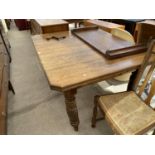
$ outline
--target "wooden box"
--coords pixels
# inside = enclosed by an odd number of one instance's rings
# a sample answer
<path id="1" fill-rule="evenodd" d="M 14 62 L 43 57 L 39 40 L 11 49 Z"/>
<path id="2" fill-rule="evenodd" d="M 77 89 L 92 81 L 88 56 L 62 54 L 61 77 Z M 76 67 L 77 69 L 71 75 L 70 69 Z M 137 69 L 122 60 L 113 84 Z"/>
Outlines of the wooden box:
<path id="1" fill-rule="evenodd" d="M 39 34 L 43 33 L 41 34 L 50 33 L 64 31 L 68 31 L 69 29 L 69 23 L 63 20 L 56 20 L 52 19 L 54 20 L 48 19 L 32 19 L 31 22 L 31 30 L 33 34 Z"/>

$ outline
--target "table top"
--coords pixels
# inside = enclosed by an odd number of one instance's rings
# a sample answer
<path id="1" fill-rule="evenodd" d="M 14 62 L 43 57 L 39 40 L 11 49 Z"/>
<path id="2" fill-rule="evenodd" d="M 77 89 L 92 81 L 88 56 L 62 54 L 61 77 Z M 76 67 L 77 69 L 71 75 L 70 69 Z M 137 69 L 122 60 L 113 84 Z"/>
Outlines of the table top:
<path id="1" fill-rule="evenodd" d="M 55 25 L 68 24 L 68 22 L 60 19 L 35 19 L 35 20 L 41 27 L 48 26 Z"/>
<path id="2" fill-rule="evenodd" d="M 99 26 L 106 27 L 110 29 L 117 28 L 125 28 L 125 26 L 123 25 L 113 23 L 105 21 L 97 20 L 86 20 L 85 23 L 89 23 Z"/>
<path id="3" fill-rule="evenodd" d="M 139 67 L 142 62 L 145 53 L 138 54 L 117 59 L 111 60 L 106 59 L 105 57 L 94 50 L 77 38 L 68 32 L 62 32 L 50 34 L 39 35 L 31 36 L 38 55 L 41 63 L 45 72 L 51 88 L 61 91 L 64 91 L 90 84 L 98 82 L 116 76 L 120 75 L 120 73 L 125 73 L 129 71 L 134 70 Z M 66 39 L 56 40 L 52 39 L 47 41 L 45 38 L 53 35 L 56 36 L 66 36 Z M 106 39 L 106 34 L 105 37 Z"/>
<path id="4" fill-rule="evenodd" d="M 144 20 L 146 21 L 142 21 L 137 24 L 141 23 L 145 23 L 148 24 L 155 25 L 155 20 Z"/>

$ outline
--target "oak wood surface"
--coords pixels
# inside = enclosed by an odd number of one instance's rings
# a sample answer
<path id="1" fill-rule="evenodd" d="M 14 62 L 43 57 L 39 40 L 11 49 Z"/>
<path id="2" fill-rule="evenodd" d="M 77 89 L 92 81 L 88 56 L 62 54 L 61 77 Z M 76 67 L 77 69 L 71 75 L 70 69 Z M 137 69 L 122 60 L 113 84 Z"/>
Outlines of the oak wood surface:
<path id="1" fill-rule="evenodd" d="M 84 21 L 84 23 L 85 26 L 90 26 L 94 25 L 97 26 L 105 31 L 110 32 L 111 32 L 112 29 L 117 28 L 125 29 L 125 26 L 123 25 L 113 23 L 105 21 L 97 20 L 88 20 Z"/>
<path id="2" fill-rule="evenodd" d="M 138 54 L 117 59 L 113 60 L 109 60 L 104 57 L 77 38 L 72 35 L 68 32 L 60 32 L 62 33 L 57 33 L 42 35 L 38 35 L 32 36 L 32 39 L 41 63 L 45 72 L 51 88 L 61 91 L 72 90 L 70 89 L 76 88 L 90 84 L 105 80 L 129 71 L 133 71 L 139 67 L 144 57 L 144 53 Z M 45 37 L 54 36 L 66 36 L 66 38 L 58 41 L 53 39 L 47 41 Z M 107 47 L 109 45 L 107 41 Z"/>
<path id="3" fill-rule="evenodd" d="M 67 24 L 69 23 L 65 21 L 60 19 L 35 19 L 36 22 L 42 27 L 46 26 L 44 27 L 48 26 L 55 25 Z"/>

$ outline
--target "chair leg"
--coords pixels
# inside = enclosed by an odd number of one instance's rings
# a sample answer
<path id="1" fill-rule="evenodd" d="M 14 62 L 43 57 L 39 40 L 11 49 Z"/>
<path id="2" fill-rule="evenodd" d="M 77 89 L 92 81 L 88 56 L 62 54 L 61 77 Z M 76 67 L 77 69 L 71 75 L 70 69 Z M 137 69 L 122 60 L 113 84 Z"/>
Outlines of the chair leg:
<path id="1" fill-rule="evenodd" d="M 154 130 L 152 135 L 155 135 L 155 130 Z"/>
<path id="2" fill-rule="evenodd" d="M 11 82 L 9 81 L 8 87 L 9 85 L 9 90 L 11 90 L 14 95 L 15 93 L 15 92 Z"/>
<path id="3" fill-rule="evenodd" d="M 98 107 L 97 103 L 98 105 L 98 100 L 99 96 L 95 96 L 94 99 L 94 104 L 93 113 L 92 122 L 92 126 L 93 128 L 96 127 L 96 122 L 97 112 L 97 107 L 98 109 L 97 105 Z"/>

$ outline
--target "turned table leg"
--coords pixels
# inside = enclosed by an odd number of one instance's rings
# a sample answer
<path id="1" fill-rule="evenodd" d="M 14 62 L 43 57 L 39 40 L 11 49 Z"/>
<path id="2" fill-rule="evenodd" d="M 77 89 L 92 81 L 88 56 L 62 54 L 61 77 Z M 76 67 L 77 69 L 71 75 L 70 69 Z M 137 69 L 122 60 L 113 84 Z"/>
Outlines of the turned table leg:
<path id="1" fill-rule="evenodd" d="M 75 97 L 76 93 L 76 89 L 72 90 L 71 90 L 64 92 L 65 101 L 67 113 L 70 120 L 71 125 L 73 126 L 75 131 L 78 131 L 79 120 L 77 107 L 76 104 Z"/>

